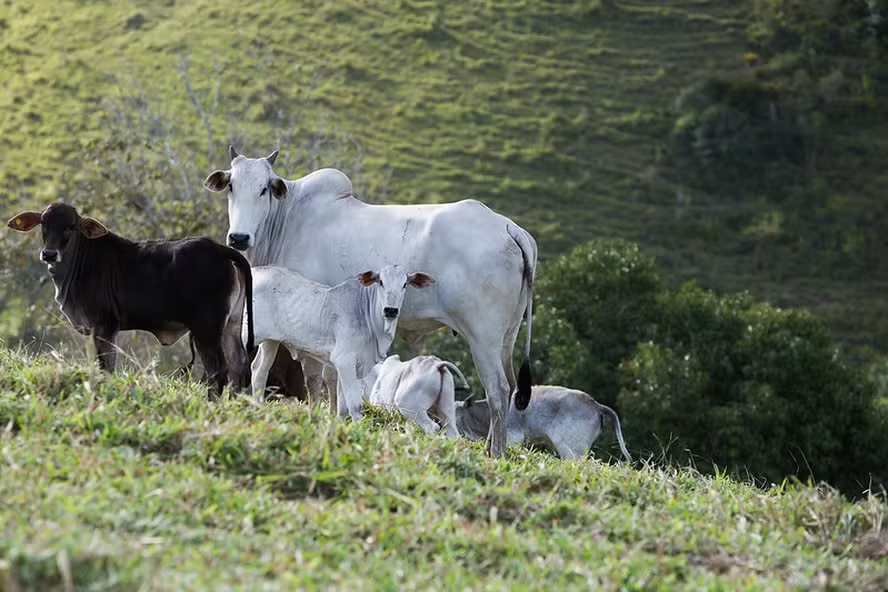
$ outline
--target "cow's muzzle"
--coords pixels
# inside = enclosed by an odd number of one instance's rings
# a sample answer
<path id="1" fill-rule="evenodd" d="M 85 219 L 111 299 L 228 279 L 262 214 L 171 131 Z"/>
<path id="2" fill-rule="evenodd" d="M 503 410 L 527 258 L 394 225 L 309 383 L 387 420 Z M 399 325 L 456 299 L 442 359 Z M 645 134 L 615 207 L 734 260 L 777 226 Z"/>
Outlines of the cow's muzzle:
<path id="1" fill-rule="evenodd" d="M 41 260 L 46 263 L 55 263 L 59 261 L 59 254 L 57 250 L 51 249 L 43 249 L 40 254 Z"/>
<path id="2" fill-rule="evenodd" d="M 392 320 L 398 317 L 399 309 L 395 307 L 384 307 L 383 312 L 385 318 Z"/>
<path id="3" fill-rule="evenodd" d="M 246 251 L 249 247 L 249 240 L 250 238 L 248 234 L 238 233 L 230 233 L 227 238 L 227 242 L 229 246 L 235 249 L 241 251 Z"/>

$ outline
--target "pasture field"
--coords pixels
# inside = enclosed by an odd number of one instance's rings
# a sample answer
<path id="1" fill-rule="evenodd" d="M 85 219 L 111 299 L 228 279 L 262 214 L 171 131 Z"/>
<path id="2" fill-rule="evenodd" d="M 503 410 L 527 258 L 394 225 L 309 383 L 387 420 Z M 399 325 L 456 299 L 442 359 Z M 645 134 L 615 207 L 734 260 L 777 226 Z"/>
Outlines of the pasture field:
<path id="1" fill-rule="evenodd" d="M 757 2 L 728 0 L 622 0 L 441 2 L 430 0 L 283 2 L 113 0 L 97 1 L 64 0 L 57 2 L 0 2 L 0 194 L 12 206 L 46 204 L 90 185 L 88 170 L 121 167 L 95 146 L 122 140 L 108 131 L 122 104 L 127 115 L 168 129 L 170 146 L 161 141 L 147 147 L 155 154 L 171 153 L 188 168 L 192 191 L 199 192 L 202 176 L 225 163 L 223 139 L 235 139 L 255 156 L 292 145 L 334 126 L 360 145 L 363 198 L 404 203 L 447 201 L 473 196 L 512 217 L 538 237 L 543 261 L 589 239 L 617 237 L 636 241 L 659 258 L 673 280 L 695 279 L 718 290 L 746 289 L 779 305 L 805 306 L 823 317 L 846 343 L 888 350 L 884 269 L 877 264 L 862 270 L 841 260 L 880 245 L 863 246 L 855 229 L 869 227 L 885 180 L 883 160 L 886 125 L 878 118 L 860 122 L 854 109 L 828 142 L 815 185 L 835 189 L 828 203 L 806 203 L 798 212 L 783 203 L 765 204 L 757 194 L 735 201 L 703 193 L 663 159 L 675 120 L 674 103 L 684 89 L 714 73 L 733 74 L 746 68 L 747 35 Z M 768 220 L 790 220 L 807 212 L 840 227 L 815 248 L 768 226 Z M 201 229 L 221 238 L 224 227 L 224 202 L 216 212 L 204 212 Z M 112 185 L 107 201 L 122 199 L 125 191 Z M 208 156 L 207 135 L 220 143 Z M 282 173 L 294 176 L 305 171 L 280 166 Z M 175 231 L 162 223 L 154 232 Z"/>
<path id="2" fill-rule="evenodd" d="M 143 372 L 104 377 L 93 366 L 0 349 L 0 590 L 72 590 L 341 589 L 509 589 L 828 590 L 876 591 L 888 588 L 888 540 L 885 533 L 888 506 L 875 498 L 852 504 L 829 489 L 784 484 L 765 491 L 721 477 L 703 477 L 692 469 L 664 470 L 645 465 L 607 464 L 594 459 L 565 463 L 545 454 L 513 448 L 504 460 L 486 459 L 480 444 L 427 436 L 398 417 L 371 409 L 360 423 L 332 419 L 325 408 L 278 402 L 259 407 L 240 397 L 209 403 L 201 386 Z"/>

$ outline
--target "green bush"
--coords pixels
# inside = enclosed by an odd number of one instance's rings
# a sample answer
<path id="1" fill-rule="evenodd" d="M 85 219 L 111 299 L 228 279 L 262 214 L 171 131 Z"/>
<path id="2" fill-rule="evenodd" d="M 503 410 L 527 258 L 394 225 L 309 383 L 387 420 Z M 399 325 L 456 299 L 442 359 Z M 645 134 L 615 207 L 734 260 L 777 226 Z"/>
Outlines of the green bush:
<path id="1" fill-rule="evenodd" d="M 537 285 L 537 295 L 541 310 L 549 311 L 570 326 L 582 347 L 576 349 L 589 359 L 572 363 L 573 372 L 559 374 L 565 385 L 586 390 L 602 403 L 613 404 L 619 389 L 616 370 L 621 361 L 634 351 L 637 343 L 651 338 L 657 311 L 657 299 L 663 285 L 652 258 L 641 253 L 636 244 L 620 240 L 596 240 L 580 246 L 542 268 Z M 539 335 L 546 330 L 534 327 L 534 334 Z"/>
<path id="2" fill-rule="evenodd" d="M 806 157 L 812 147 L 814 122 L 800 111 L 794 89 L 785 83 L 772 81 L 759 70 L 714 76 L 687 88 L 675 103 L 676 117 L 671 136 L 670 152 L 680 170 L 693 174 L 703 188 L 739 198 L 751 192 L 768 194 L 775 199 L 780 199 L 785 184 L 801 182 Z"/>
<path id="3" fill-rule="evenodd" d="M 623 388 L 618 400 L 632 444 L 659 453 L 674 462 L 687 462 L 689 454 L 739 474 L 777 482 L 790 475 L 827 481 L 849 493 L 859 493 L 868 487 L 870 476 L 880 482 L 884 465 L 876 459 L 888 451 L 880 441 L 865 437 L 877 431 L 873 418 L 873 390 L 868 381 L 843 361 L 823 325 L 806 312 L 777 309 L 742 295 L 720 297 L 689 283 L 674 293 L 663 293 L 654 343 L 642 345 L 621 367 Z"/>
<path id="4" fill-rule="evenodd" d="M 832 0 L 756 0 L 754 10 L 755 20 L 749 31 L 749 37 L 761 50 L 774 54 L 790 51 L 800 51 L 812 57 L 828 51 L 841 52 L 847 55 L 859 55 L 869 51 L 885 49 L 888 44 L 888 23 L 885 19 L 888 6 L 887 0 L 846 0 L 839 2 Z"/>

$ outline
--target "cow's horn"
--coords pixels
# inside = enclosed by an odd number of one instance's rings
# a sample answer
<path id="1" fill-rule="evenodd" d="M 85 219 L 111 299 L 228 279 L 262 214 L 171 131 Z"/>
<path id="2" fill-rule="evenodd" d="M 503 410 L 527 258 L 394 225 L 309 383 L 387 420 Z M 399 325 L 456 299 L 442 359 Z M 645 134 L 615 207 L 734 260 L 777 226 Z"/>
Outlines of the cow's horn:
<path id="1" fill-rule="evenodd" d="M 275 161 L 279 154 L 279 150 L 274 150 L 270 155 L 266 157 L 266 159 L 269 163 L 273 165 Z"/>
<path id="2" fill-rule="evenodd" d="M 239 155 L 233 145 L 229 145 L 229 151 L 230 159 L 233 160 Z"/>

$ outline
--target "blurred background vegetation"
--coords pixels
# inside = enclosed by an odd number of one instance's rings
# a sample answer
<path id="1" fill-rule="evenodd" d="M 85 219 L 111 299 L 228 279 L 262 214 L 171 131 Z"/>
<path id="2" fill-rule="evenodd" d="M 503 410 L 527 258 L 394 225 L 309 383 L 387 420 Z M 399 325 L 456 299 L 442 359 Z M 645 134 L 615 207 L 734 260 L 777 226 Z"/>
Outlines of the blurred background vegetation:
<path id="1" fill-rule="evenodd" d="M 138 0 L 83 0 L 48 3 L 0 2 L 0 189 L 8 215 L 63 199 L 106 222 L 115 232 L 134 238 L 208 234 L 221 241 L 227 225 L 225 200 L 201 189 L 206 173 L 227 166 L 226 144 L 254 156 L 281 149 L 277 172 L 292 178 L 322 166 L 337 166 L 353 177 L 359 198 L 376 203 L 424 203 L 477 197 L 534 233 L 541 250 L 534 334 L 537 379 L 581 388 L 620 411 L 631 446 L 671 462 L 718 466 L 765 483 L 790 475 L 829 480 L 853 495 L 886 478 L 888 451 L 888 287 L 886 201 L 888 0 L 590 0 L 321 2 Z M 0 332 L 7 343 L 35 343 L 41 348 L 83 347 L 60 320 L 32 237 L 0 234 Z M 475 379 L 462 343 L 442 331 L 425 348 L 453 358 Z M 139 356 L 159 354 L 150 339 L 133 336 L 130 345 Z M 180 343 L 164 361 L 178 364 L 186 352 Z"/>

